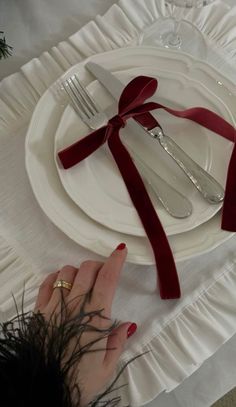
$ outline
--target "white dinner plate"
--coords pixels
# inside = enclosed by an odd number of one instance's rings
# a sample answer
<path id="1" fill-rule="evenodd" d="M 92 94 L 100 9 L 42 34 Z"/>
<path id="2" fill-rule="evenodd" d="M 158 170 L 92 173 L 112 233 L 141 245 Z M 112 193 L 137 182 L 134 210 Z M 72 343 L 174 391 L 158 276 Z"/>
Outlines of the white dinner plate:
<path id="1" fill-rule="evenodd" d="M 91 130 L 86 127 L 79 117 L 69 105 L 65 110 L 60 121 L 55 137 L 55 160 L 60 178 L 65 190 L 71 198 L 89 217 L 113 230 L 138 236 L 145 236 L 145 232 L 114 160 L 107 148 L 102 147 L 83 162 L 67 170 L 63 169 L 57 157 L 58 152 L 86 135 Z M 171 235 L 184 232 L 192 229 L 207 221 L 219 210 L 222 204 L 210 205 L 202 196 L 186 176 L 163 149 L 157 141 L 148 136 L 143 138 L 143 133 L 134 133 L 126 128 L 121 131 L 122 139 L 133 150 L 158 174 L 190 200 L 193 206 L 192 215 L 184 219 L 178 219 L 169 215 L 152 194 L 152 200 L 167 235 Z M 223 139 L 224 148 L 222 148 L 222 140 L 205 128 L 189 120 L 177 118 L 160 109 L 153 113 L 161 124 L 165 132 L 173 138 L 198 164 L 209 172 L 221 185 L 225 185 L 228 164 L 230 157 L 229 151 L 232 147 L 232 143 Z M 119 78 L 125 85 L 137 75 L 145 75 L 158 78 L 158 90 L 152 100 L 179 110 L 194 106 L 200 106 L 210 109 L 219 114 L 227 120 L 232 121 L 232 116 L 225 104 L 204 86 L 186 76 L 171 72 L 161 71 L 156 67 L 142 66 L 117 73 Z M 96 81 L 89 84 L 89 91 L 102 108 L 106 109 L 114 101 L 100 83 Z M 76 66 L 70 71 L 70 75 L 78 70 Z"/>
<path id="2" fill-rule="evenodd" d="M 34 194 L 43 211 L 62 231 L 79 244 L 99 254 L 107 256 L 114 247 L 121 241 L 125 241 L 128 247 L 128 261 L 140 264 L 154 264 L 154 258 L 147 238 L 128 235 L 111 230 L 92 220 L 75 204 L 65 191 L 61 183 L 54 160 L 54 139 L 57 127 L 65 107 L 58 102 L 55 96 L 55 90 L 58 86 L 57 82 L 49 88 L 41 98 L 36 107 L 29 128 L 26 139 L 26 168 Z M 137 47 L 117 50 L 98 55 L 90 59 L 107 66 L 107 68 L 114 71 L 118 62 L 121 71 L 137 65 L 141 58 L 145 63 L 149 62 L 149 66 L 156 64 L 163 70 L 168 70 L 174 72 L 185 72 L 190 77 L 195 77 L 200 80 L 203 85 L 209 86 L 215 95 L 228 106 L 229 110 L 235 115 L 236 97 L 231 91 L 233 84 L 208 65 L 194 61 L 191 57 L 180 53 L 162 51 L 156 48 L 146 47 Z M 169 241 L 176 260 L 187 259 L 208 251 L 216 247 L 234 235 L 220 229 L 221 217 L 220 211 L 213 218 L 190 231 L 169 237 Z M 75 66 L 85 85 L 89 84 L 93 79 L 83 66 L 87 61 Z M 222 142 L 222 149 L 225 141 L 219 138 Z M 132 60 L 131 67 L 129 56 Z"/>

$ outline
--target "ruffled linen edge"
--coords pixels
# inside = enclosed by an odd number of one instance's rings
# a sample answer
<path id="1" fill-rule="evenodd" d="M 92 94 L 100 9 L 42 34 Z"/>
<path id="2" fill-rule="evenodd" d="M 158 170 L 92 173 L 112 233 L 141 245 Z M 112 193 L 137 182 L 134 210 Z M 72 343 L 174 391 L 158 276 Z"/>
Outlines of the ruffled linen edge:
<path id="1" fill-rule="evenodd" d="M 130 385 L 119 390 L 123 401 L 127 399 L 132 406 L 145 404 L 154 398 L 163 391 L 171 391 L 191 374 L 225 342 L 230 339 L 235 332 L 236 316 L 234 303 L 236 282 L 235 263 L 231 263 L 218 280 L 193 303 L 181 311 L 175 320 L 169 322 L 160 333 L 147 345 L 137 350 L 137 353 L 149 351 L 144 357 L 140 357 L 128 365 L 121 379 Z M 111 7 L 103 17 L 98 17 L 69 38 L 39 57 L 24 65 L 19 72 L 3 80 L 0 84 L 0 135 L 8 136 L 28 122 L 40 97 L 47 88 L 67 69 L 90 55 L 125 46 L 138 37 L 140 31 L 156 20 L 164 11 L 158 0 L 121 0 L 118 4 Z M 18 247 L 0 236 L 0 315 L 1 321 L 11 318 L 16 312 L 13 295 L 21 313 L 21 302 L 23 290 L 25 291 L 24 311 L 32 310 L 43 275 L 37 276 L 28 258 L 22 254 Z M 220 2 L 216 2 L 217 14 L 221 21 L 220 28 L 216 26 L 214 19 L 201 19 L 199 12 L 198 27 L 204 31 L 215 46 L 223 47 L 232 58 L 236 58 L 236 40 L 235 29 L 236 7 L 228 11 L 227 6 Z M 129 354 L 125 353 L 122 362 L 129 360 Z M 214 10 L 208 9 L 209 17 Z"/>
<path id="2" fill-rule="evenodd" d="M 133 407 L 143 405 L 152 400 L 163 391 L 170 392 L 192 374 L 228 340 L 235 334 L 236 319 L 235 304 L 236 270 L 236 259 L 226 265 L 215 282 L 189 305 L 182 309 L 180 313 L 172 320 L 165 324 L 163 328 L 147 345 L 132 347 L 132 355 L 127 349 L 122 356 L 118 371 L 135 356 L 144 354 L 127 365 L 118 384 L 129 384 L 118 389 L 123 405 L 127 403 Z M 34 306 L 40 285 L 44 277 L 42 274 L 37 274 L 29 259 L 21 251 L 20 247 L 0 236 L 0 322 L 6 321 L 16 315 L 17 309 L 19 313 L 32 311 Z M 24 305 L 22 309 L 22 298 Z"/>
<path id="3" fill-rule="evenodd" d="M 236 260 L 223 269 L 219 278 L 190 305 L 186 306 L 175 319 L 169 321 L 157 336 L 144 346 L 137 347 L 136 355 L 145 354 L 128 364 L 122 376 L 122 384 L 129 384 L 119 390 L 123 404 L 128 403 L 133 407 L 143 405 L 149 402 L 162 392 L 169 392 L 173 390 L 192 374 L 227 341 L 235 334 L 236 319 L 235 304 L 236 270 Z M 134 357 L 134 347 L 132 347 L 132 356 L 126 351 L 122 357 L 122 363 L 119 368 Z"/>
<path id="4" fill-rule="evenodd" d="M 164 7 L 164 0 L 120 0 L 117 4 L 113 5 L 104 16 L 97 16 L 95 20 L 88 23 L 76 33 L 50 50 L 33 59 L 21 67 L 20 71 L 2 80 L 0 84 L 0 135 L 6 135 L 14 133 L 22 126 L 27 124 L 40 97 L 48 87 L 70 67 L 92 55 L 118 48 L 127 46 L 135 40 L 137 40 L 141 30 L 145 30 L 161 16 L 169 13 Z M 188 21 L 193 21 L 206 36 L 212 48 L 217 48 L 227 54 L 227 58 L 233 60 L 236 56 L 236 37 L 235 33 L 236 7 L 229 10 L 227 5 L 219 0 L 209 6 L 194 10 L 186 11 L 185 16 Z"/>
<path id="5" fill-rule="evenodd" d="M 18 313 L 32 311 L 40 284 L 42 280 L 42 275 L 36 275 L 34 271 L 34 267 L 22 252 L 15 242 L 9 241 L 4 237 L 0 235 L 0 300 L 1 298 L 0 307 L 0 322 L 3 322 L 12 318 Z M 24 300 L 22 309 L 22 299 Z"/>

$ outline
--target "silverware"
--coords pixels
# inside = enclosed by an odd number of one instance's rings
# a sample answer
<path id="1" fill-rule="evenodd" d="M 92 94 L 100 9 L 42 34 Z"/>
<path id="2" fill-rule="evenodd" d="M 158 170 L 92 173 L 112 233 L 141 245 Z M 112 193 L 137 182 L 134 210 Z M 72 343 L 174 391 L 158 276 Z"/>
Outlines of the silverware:
<path id="1" fill-rule="evenodd" d="M 152 129 L 148 129 L 143 127 L 148 134 L 153 138 L 158 140 L 163 149 L 170 155 L 206 200 L 211 204 L 217 204 L 224 199 L 224 190 L 220 184 L 191 158 L 168 136 L 162 131 L 154 117 L 153 120 L 154 125 Z M 121 94 L 124 88 L 124 86 L 112 73 L 101 66 L 92 62 L 87 62 L 86 67 L 103 85 L 116 100 L 119 100 Z M 141 126 L 132 120 L 132 128 L 134 129 Z"/>
<path id="2" fill-rule="evenodd" d="M 146 164 L 139 155 L 128 147 L 140 172 L 146 182 L 168 213 L 172 216 L 178 218 L 185 218 L 191 215 L 192 211 L 192 205 L 190 201 L 160 177 L 149 167 Z M 81 84 L 77 76 L 73 74 L 73 76 L 65 80 L 62 84 L 63 89 L 65 90 L 75 110 L 83 121 L 92 129 L 97 129 L 104 125 L 108 120 L 109 118 L 105 112 L 100 109 L 98 105 L 87 91 Z"/>

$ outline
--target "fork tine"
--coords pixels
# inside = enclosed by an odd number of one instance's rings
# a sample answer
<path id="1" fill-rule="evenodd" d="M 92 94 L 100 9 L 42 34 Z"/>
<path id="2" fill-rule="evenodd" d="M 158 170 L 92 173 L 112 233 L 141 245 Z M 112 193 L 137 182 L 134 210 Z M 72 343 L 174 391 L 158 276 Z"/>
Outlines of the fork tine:
<path id="1" fill-rule="evenodd" d="M 65 81 L 67 93 L 69 95 L 73 102 L 76 108 L 83 112 L 83 116 L 88 119 L 93 115 L 93 114 L 90 109 L 87 108 L 87 105 L 84 104 L 80 94 L 76 88 L 71 80 L 71 78 L 70 78 Z"/>
<path id="2" fill-rule="evenodd" d="M 68 82 L 67 81 L 60 83 L 67 94 L 69 98 L 72 103 L 74 108 L 77 112 L 79 116 L 80 116 L 82 120 L 86 120 L 88 119 L 88 115 L 86 114 L 82 108 L 81 103 L 78 103 L 77 97 L 74 94 L 71 89 Z"/>
<path id="3" fill-rule="evenodd" d="M 99 113 L 100 111 L 100 110 L 96 103 L 93 99 L 89 92 L 86 89 L 81 83 L 77 75 L 75 74 L 72 78 L 72 80 L 77 90 L 80 94 L 84 101 L 91 110 L 93 110 L 93 114 Z"/>
<path id="4" fill-rule="evenodd" d="M 67 83 L 71 91 L 82 109 L 87 116 L 88 120 L 91 116 L 93 116 L 97 114 L 97 112 L 90 104 L 85 96 L 86 96 L 86 91 L 82 89 L 78 86 L 78 83 L 75 83 L 74 76 L 73 74 L 73 76 L 67 79 Z"/>
<path id="5" fill-rule="evenodd" d="M 108 120 L 106 115 L 101 109 L 96 106 L 96 104 L 90 96 L 86 89 L 82 86 L 78 79 L 74 75 L 65 80 L 61 84 L 63 88 L 67 94 L 75 110 L 78 114 L 83 122 L 84 122 L 92 129 L 97 129 L 105 124 Z"/>

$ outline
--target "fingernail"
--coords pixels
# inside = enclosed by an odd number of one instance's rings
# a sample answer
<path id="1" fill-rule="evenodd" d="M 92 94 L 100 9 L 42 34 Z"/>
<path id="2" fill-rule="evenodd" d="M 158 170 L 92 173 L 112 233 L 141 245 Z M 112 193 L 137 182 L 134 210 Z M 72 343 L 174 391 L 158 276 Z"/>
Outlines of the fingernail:
<path id="1" fill-rule="evenodd" d="M 121 250 L 125 249 L 126 245 L 125 243 L 120 243 L 116 248 L 116 250 Z"/>
<path id="2" fill-rule="evenodd" d="M 136 323 L 132 323 L 128 328 L 127 333 L 127 338 L 131 337 L 136 331 L 137 329 L 137 325 Z"/>

